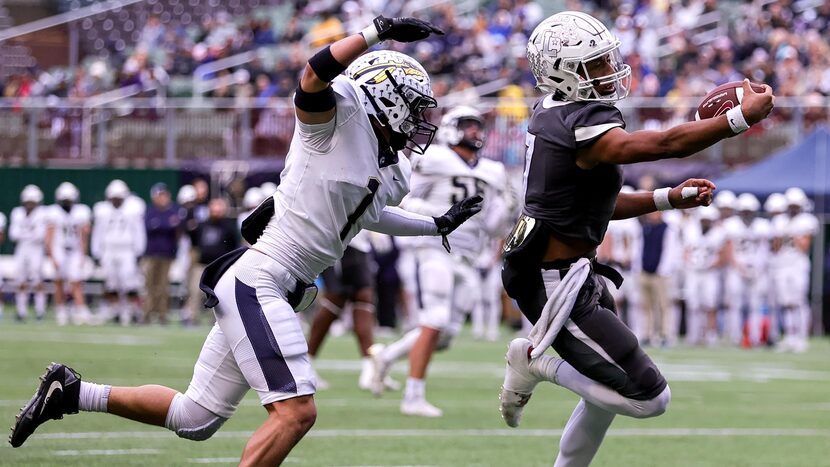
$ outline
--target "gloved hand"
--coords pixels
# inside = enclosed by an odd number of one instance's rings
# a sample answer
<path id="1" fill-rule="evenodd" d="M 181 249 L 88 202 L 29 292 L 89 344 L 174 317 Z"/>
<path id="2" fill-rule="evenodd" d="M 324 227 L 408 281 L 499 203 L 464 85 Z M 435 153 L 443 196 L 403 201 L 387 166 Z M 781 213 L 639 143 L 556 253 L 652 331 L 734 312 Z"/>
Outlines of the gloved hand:
<path id="1" fill-rule="evenodd" d="M 449 253 L 451 250 L 447 236 L 459 226 L 482 209 L 483 196 L 478 195 L 467 198 L 455 204 L 443 215 L 439 217 L 434 217 L 435 223 L 438 229 L 438 233 L 443 236 L 443 245 Z"/>
<path id="2" fill-rule="evenodd" d="M 385 40 L 390 39 L 399 42 L 412 42 L 424 39 L 433 34 L 444 35 L 443 31 L 428 22 L 418 19 L 409 17 L 395 18 L 387 18 L 383 16 L 377 16 L 373 21 L 379 40 Z"/>

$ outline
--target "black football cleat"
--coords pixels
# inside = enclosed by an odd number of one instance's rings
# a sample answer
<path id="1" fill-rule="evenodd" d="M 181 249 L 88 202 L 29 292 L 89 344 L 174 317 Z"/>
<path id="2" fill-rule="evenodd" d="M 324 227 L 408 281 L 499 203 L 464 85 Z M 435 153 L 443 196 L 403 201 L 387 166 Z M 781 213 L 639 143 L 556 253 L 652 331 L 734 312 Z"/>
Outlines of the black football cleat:
<path id="1" fill-rule="evenodd" d="M 29 402 L 22 407 L 20 412 L 17 416 L 9 438 L 9 442 L 13 448 L 20 447 L 39 426 L 47 421 L 52 420 L 62 419 L 64 415 L 78 413 L 78 407 L 80 391 L 81 375 L 69 367 L 62 364 L 53 362 L 48 366 L 45 374 L 40 377 L 41 382 L 36 392 Z"/>

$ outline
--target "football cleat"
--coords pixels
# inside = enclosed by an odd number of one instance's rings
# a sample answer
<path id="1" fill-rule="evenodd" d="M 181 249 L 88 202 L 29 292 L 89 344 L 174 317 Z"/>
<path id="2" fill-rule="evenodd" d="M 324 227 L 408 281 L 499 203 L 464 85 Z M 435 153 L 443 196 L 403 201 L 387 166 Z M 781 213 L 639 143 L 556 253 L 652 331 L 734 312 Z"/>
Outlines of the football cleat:
<path id="1" fill-rule="evenodd" d="M 12 447 L 20 447 L 26 440 L 39 426 L 47 421 L 61 419 L 65 415 L 78 413 L 78 409 L 81 381 L 81 375 L 68 366 L 53 362 L 48 366 L 45 374 L 40 377 L 41 382 L 37 390 L 29 402 L 22 407 L 20 412 L 16 417 L 15 423 L 11 430 L 9 441 Z"/>
<path id="2" fill-rule="evenodd" d="M 520 423 L 524 407 L 528 402 L 536 385 L 541 379 L 531 373 L 529 355 L 532 348 L 530 341 L 525 338 L 516 338 L 510 342 L 506 356 L 507 363 L 505 376 L 502 388 L 499 396 L 500 402 L 499 412 L 509 427 L 517 427 Z"/>
<path id="3" fill-rule="evenodd" d="M 437 418 L 443 416 L 443 411 L 429 403 L 424 399 L 407 400 L 406 397 L 401 403 L 400 408 L 400 412 L 405 415 L 426 417 L 431 418 Z"/>
<path id="4" fill-rule="evenodd" d="M 386 388 L 386 380 L 392 367 L 392 362 L 388 362 L 381 358 L 381 355 L 386 346 L 377 342 L 371 346 L 368 350 L 374 369 L 372 377 L 370 390 L 375 397 L 380 397 Z"/>

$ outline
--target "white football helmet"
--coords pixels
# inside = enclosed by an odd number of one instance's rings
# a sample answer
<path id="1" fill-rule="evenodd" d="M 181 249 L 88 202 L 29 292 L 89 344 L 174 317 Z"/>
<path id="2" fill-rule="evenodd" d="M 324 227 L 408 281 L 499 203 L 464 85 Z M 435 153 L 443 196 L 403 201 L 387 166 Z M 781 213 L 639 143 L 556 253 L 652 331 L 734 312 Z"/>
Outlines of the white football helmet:
<path id="1" fill-rule="evenodd" d="M 267 198 L 259 187 L 250 187 L 246 192 L 243 198 L 243 207 L 246 209 L 254 209 Z"/>
<path id="2" fill-rule="evenodd" d="M 21 203 L 31 203 L 40 204 L 43 199 L 43 194 L 39 187 L 35 185 L 30 184 L 25 186 L 21 192 L 20 199 Z"/>
<path id="3" fill-rule="evenodd" d="M 714 206 L 720 209 L 734 209 L 737 198 L 734 192 L 727 190 L 723 190 L 718 192 L 713 201 Z"/>
<path id="4" fill-rule="evenodd" d="M 483 132 L 480 139 L 472 140 L 464 140 L 464 125 L 470 122 L 477 123 L 483 131 L 484 125 L 484 121 L 480 112 L 474 108 L 462 105 L 454 108 L 444 114 L 442 118 L 436 134 L 436 138 L 440 143 L 452 146 L 459 145 L 463 145 L 472 150 L 477 151 L 483 147 L 485 142 Z"/>
<path id="5" fill-rule="evenodd" d="M 754 195 L 750 193 L 743 193 L 736 198 L 735 206 L 736 210 L 741 211 L 756 212 L 760 210 L 760 203 Z"/>
<path id="6" fill-rule="evenodd" d="M 527 47 L 527 57 L 532 71 L 537 81 L 537 89 L 548 94 L 552 93 L 562 100 L 575 101 L 602 101 L 613 102 L 624 98 L 629 94 L 631 67 L 623 62 L 619 49 L 621 43 L 600 21 L 590 15 L 574 11 L 566 11 L 550 16 L 537 26 L 531 34 Z"/>
<path id="7" fill-rule="evenodd" d="M 698 209 L 698 216 L 700 220 L 705 221 L 711 221 L 713 222 L 718 220 L 720 215 L 719 209 L 716 207 L 711 205 L 709 206 L 703 206 Z"/>
<path id="8" fill-rule="evenodd" d="M 105 196 L 108 200 L 116 198 L 124 200 L 129 196 L 130 192 L 128 187 L 126 183 L 119 179 L 115 179 L 110 182 L 106 188 L 105 192 Z"/>
<path id="9" fill-rule="evenodd" d="M 183 185 L 179 190 L 177 196 L 177 204 L 181 205 L 196 201 L 196 191 L 193 185 L 187 184 L 189 185 Z"/>
<path id="10" fill-rule="evenodd" d="M 786 198 L 783 194 L 779 193 L 772 193 L 767 198 L 764 203 L 764 210 L 768 213 L 772 214 L 776 214 L 781 213 L 785 211 L 787 207 L 787 202 Z"/>
<path id="11" fill-rule="evenodd" d="M 423 117 L 425 110 L 436 107 L 429 77 L 424 68 L 414 59 L 402 53 L 386 50 L 382 50 L 364 54 L 353 62 L 346 70 L 347 76 L 354 81 L 363 92 L 363 105 L 369 115 L 374 115 L 382 125 L 403 136 L 402 144 L 393 145 L 393 149 L 398 150 L 408 147 L 414 152 L 422 154 L 432 141 L 437 128 Z"/>
<path id="12" fill-rule="evenodd" d="M 805 208 L 808 204 L 808 199 L 805 193 L 801 188 L 795 187 L 791 187 L 786 190 L 784 194 L 788 205 L 792 205 L 797 206 L 801 208 Z"/>
<path id="13" fill-rule="evenodd" d="M 75 185 L 69 182 L 62 182 L 57 188 L 55 194 L 55 199 L 59 202 L 64 201 L 68 201 L 73 203 L 78 201 L 79 197 L 79 191 Z"/>

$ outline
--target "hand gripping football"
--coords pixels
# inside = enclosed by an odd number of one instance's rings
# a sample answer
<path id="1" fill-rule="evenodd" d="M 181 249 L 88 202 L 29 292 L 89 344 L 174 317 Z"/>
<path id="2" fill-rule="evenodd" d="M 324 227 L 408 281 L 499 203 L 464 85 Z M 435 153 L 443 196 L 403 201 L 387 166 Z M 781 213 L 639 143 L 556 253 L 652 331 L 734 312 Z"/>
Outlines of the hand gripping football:
<path id="1" fill-rule="evenodd" d="M 720 85 L 706 95 L 699 106 L 695 116 L 695 120 L 709 119 L 723 114 L 727 111 L 739 105 L 743 98 L 743 81 L 735 81 Z M 753 91 L 760 93 L 764 93 L 764 86 L 760 84 L 751 83 Z"/>

